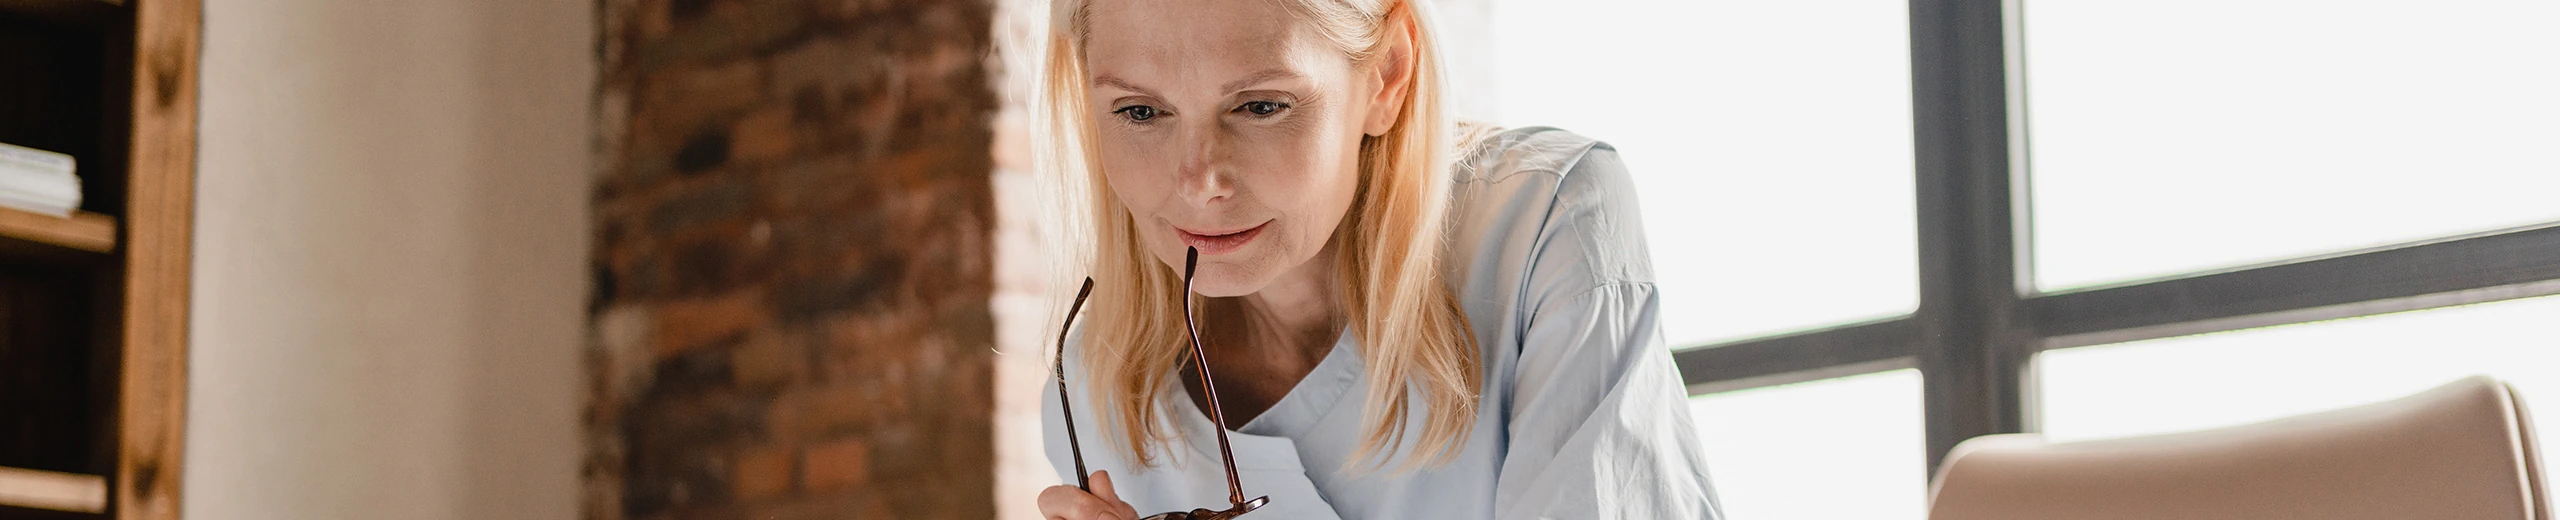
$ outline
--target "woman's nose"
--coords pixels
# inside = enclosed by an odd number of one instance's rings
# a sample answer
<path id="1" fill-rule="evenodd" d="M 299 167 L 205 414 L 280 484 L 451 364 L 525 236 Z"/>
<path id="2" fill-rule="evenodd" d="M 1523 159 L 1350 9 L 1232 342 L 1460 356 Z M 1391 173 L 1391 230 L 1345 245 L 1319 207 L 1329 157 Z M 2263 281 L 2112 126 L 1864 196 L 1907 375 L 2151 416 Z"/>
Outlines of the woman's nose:
<path id="1" fill-rule="evenodd" d="M 1232 195 L 1233 189 L 1231 174 L 1225 157 L 1226 149 L 1225 136 L 1213 128 L 1206 128 L 1200 125 L 1193 125 L 1185 129 L 1178 183 L 1179 194 L 1186 202 L 1204 206 Z"/>

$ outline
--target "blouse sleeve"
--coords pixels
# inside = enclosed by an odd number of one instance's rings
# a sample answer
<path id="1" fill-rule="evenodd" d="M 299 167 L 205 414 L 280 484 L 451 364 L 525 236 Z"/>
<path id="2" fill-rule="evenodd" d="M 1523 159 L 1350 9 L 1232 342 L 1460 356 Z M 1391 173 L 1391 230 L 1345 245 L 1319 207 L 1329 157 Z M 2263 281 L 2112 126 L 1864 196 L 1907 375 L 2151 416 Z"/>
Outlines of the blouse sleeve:
<path id="1" fill-rule="evenodd" d="M 1658 293 L 1652 278 L 1632 184 L 1614 151 L 1604 146 L 1593 149 L 1561 178 L 1520 304 L 1525 316 L 1513 391 L 1508 402 L 1508 449 L 1498 477 L 1495 510 L 1499 519 L 1720 518 L 1720 514 L 1677 372 L 1661 335 Z"/>

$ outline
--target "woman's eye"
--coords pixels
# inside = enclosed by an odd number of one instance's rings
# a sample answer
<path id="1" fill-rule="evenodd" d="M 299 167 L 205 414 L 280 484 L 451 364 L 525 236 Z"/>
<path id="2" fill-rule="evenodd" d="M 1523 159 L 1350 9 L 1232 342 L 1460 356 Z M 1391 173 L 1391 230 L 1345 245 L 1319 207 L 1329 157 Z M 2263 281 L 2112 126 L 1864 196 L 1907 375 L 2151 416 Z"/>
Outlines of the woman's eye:
<path id="1" fill-rule="evenodd" d="M 1257 116 L 1269 116 L 1290 106 L 1286 104 L 1272 101 L 1254 101 L 1242 104 L 1238 109 Z"/>
<path id="2" fill-rule="evenodd" d="M 1114 110 L 1113 113 L 1120 115 L 1133 122 L 1145 122 L 1154 118 L 1158 115 L 1158 111 L 1154 107 L 1142 105 L 1133 105 Z"/>

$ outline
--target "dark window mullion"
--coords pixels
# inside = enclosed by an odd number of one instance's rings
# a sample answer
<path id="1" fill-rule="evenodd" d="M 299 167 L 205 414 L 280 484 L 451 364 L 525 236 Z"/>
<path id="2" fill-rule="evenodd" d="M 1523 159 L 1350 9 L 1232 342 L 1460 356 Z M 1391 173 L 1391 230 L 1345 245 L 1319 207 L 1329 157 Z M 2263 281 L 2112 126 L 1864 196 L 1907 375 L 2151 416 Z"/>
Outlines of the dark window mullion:
<path id="1" fill-rule="evenodd" d="M 1802 382 L 1905 367 L 1889 362 L 1914 356 L 1919 335 L 1914 319 L 1904 317 L 1713 346 L 1674 351 L 1674 359 L 1692 395 L 1745 388 Z"/>
<path id="2" fill-rule="evenodd" d="M 1922 338 L 1917 364 L 1923 372 L 1928 454 L 1932 469 L 1955 444 L 1974 436 L 2025 431 L 2025 366 L 2033 341 L 2019 319 L 2007 129 L 2003 5 L 2000 0 L 1913 0 L 1911 5 L 1915 138 L 1921 304 L 1915 316 Z"/>
<path id="3" fill-rule="evenodd" d="M 2040 296 L 2028 299 L 2025 308 L 2037 332 L 2054 338 L 2042 347 L 2062 348 L 2295 323 L 2560 293 L 2560 222 L 2417 244 L 2129 285 Z"/>

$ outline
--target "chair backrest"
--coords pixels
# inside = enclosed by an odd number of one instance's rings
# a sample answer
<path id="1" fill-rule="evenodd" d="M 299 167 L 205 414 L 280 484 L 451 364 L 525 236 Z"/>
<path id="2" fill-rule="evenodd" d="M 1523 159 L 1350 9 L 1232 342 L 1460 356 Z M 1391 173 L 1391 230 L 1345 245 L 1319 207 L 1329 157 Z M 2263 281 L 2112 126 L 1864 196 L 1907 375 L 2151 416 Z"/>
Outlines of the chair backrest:
<path id="1" fill-rule="evenodd" d="M 2052 444 L 2030 434 L 1985 436 L 1959 444 L 1946 458 L 1932 486 L 1930 520 L 2416 519 L 2553 520 L 2529 417 L 2510 385 L 2477 375 L 2398 400 L 2217 430 L 2089 442 Z"/>

